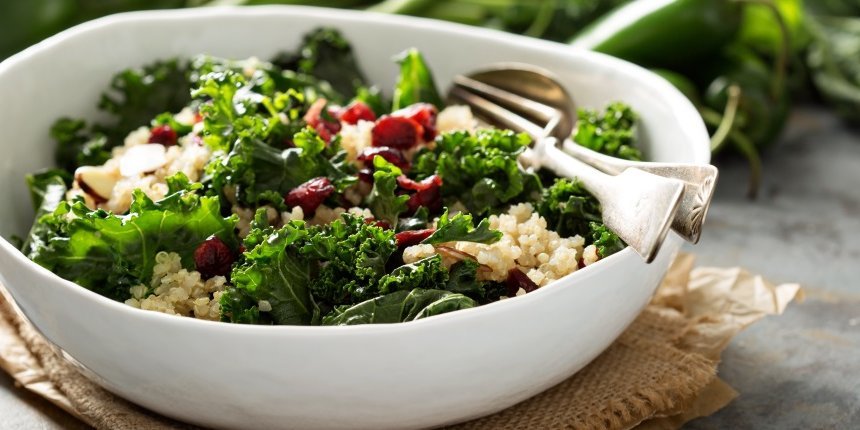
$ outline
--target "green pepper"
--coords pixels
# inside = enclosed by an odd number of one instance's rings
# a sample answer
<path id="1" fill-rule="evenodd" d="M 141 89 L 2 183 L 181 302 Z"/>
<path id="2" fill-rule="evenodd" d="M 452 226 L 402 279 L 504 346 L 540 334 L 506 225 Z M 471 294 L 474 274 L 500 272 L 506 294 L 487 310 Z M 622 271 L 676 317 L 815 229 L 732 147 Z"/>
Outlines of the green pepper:
<path id="1" fill-rule="evenodd" d="M 731 0 L 638 0 L 619 7 L 584 29 L 569 42 L 572 46 L 601 52 L 645 66 L 681 68 L 686 65 L 695 65 L 698 60 L 712 56 L 736 36 L 743 18 L 743 6 L 740 2 Z"/>

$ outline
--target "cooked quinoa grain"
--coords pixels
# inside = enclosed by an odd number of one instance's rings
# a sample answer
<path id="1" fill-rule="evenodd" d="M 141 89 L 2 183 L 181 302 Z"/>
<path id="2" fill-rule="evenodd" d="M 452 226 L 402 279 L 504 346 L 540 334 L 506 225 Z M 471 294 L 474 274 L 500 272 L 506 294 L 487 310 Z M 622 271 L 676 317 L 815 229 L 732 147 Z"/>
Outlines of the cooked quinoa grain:
<path id="1" fill-rule="evenodd" d="M 453 248 L 472 256 L 480 264 L 489 268 L 478 272 L 478 277 L 482 280 L 503 281 L 507 278 L 509 270 L 518 268 L 540 287 L 575 271 L 579 268 L 579 261 L 584 252 L 584 239 L 579 236 L 564 238 L 547 228 L 546 220 L 538 215 L 530 203 L 523 203 L 512 206 L 506 214 L 494 215 L 489 217 L 491 228 L 501 231 L 503 235 L 499 241 L 488 245 L 470 242 L 453 242 Z M 433 245 L 420 244 L 409 247 L 404 250 L 403 258 L 406 263 L 412 263 L 439 252 Z M 596 249 L 587 258 L 597 258 Z"/>
<path id="2" fill-rule="evenodd" d="M 220 320 L 220 312 L 219 299 L 226 286 L 226 278 L 219 275 L 204 281 L 199 272 L 182 269 L 181 258 L 177 253 L 160 252 L 156 256 L 156 263 L 153 269 L 153 278 L 148 289 L 144 284 L 129 288 L 132 298 L 125 301 L 126 304 L 140 309 L 157 311 L 173 315 L 190 316 L 201 319 L 214 320 Z"/>

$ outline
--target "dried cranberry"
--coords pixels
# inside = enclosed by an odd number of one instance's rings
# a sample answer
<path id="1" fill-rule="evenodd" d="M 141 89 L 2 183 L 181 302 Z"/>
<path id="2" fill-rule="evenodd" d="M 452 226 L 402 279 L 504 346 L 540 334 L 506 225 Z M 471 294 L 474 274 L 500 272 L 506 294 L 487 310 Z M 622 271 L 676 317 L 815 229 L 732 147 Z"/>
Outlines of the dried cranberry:
<path id="1" fill-rule="evenodd" d="M 327 177 L 316 177 L 298 186 L 290 191 L 285 198 L 285 202 L 289 207 L 300 206 L 306 216 L 312 213 L 322 204 L 322 202 L 327 198 L 336 190 Z"/>
<path id="2" fill-rule="evenodd" d="M 396 243 L 398 247 L 405 247 L 417 244 L 429 237 L 436 231 L 433 227 L 428 229 L 403 231 L 395 234 Z"/>
<path id="3" fill-rule="evenodd" d="M 411 179 L 404 175 L 402 175 L 397 178 L 397 185 L 404 189 L 418 191 L 425 191 L 435 187 L 436 189 L 442 185 L 442 178 L 437 175 L 432 175 L 421 181 L 416 181 Z"/>
<path id="4" fill-rule="evenodd" d="M 370 184 L 374 183 L 373 170 L 372 170 L 368 168 L 364 168 L 366 169 L 361 169 L 358 173 L 358 177 L 360 181 Z"/>
<path id="5" fill-rule="evenodd" d="M 194 259 L 197 270 L 205 280 L 217 276 L 229 276 L 232 264 L 235 260 L 235 256 L 231 250 L 222 240 L 215 236 L 211 236 L 196 248 L 194 255 Z"/>
<path id="6" fill-rule="evenodd" d="M 371 121 L 376 121 L 376 116 L 372 109 L 366 104 L 360 101 L 354 101 L 339 111 L 338 119 L 343 122 L 354 125 L 360 120 Z"/>
<path id="7" fill-rule="evenodd" d="M 417 103 L 396 111 L 390 115 L 397 117 L 402 117 L 411 119 L 423 127 L 423 140 L 427 142 L 432 141 L 436 136 L 436 119 L 438 111 L 434 105 L 427 103 Z"/>
<path id="8" fill-rule="evenodd" d="M 389 147 L 373 147 L 363 150 L 357 157 L 358 160 L 365 163 L 368 167 L 372 167 L 372 163 L 373 159 L 376 155 L 380 156 L 390 163 L 391 163 L 404 170 L 408 170 L 410 166 L 409 162 L 400 150 Z"/>
<path id="9" fill-rule="evenodd" d="M 372 130 L 372 145 L 378 147 L 391 147 L 403 150 L 411 148 L 419 143 L 419 139 L 423 134 L 423 130 L 420 124 L 410 119 L 401 117 L 389 116 L 382 116 L 376 123 Z"/>
<path id="10" fill-rule="evenodd" d="M 515 296 L 521 287 L 527 294 L 539 288 L 537 284 L 533 281 L 523 272 L 518 268 L 515 267 L 510 269 L 505 283 L 508 294 L 511 297 Z"/>
<path id="11" fill-rule="evenodd" d="M 442 206 L 441 191 L 442 179 L 437 175 L 433 175 L 419 182 L 412 180 L 404 176 L 400 176 L 397 180 L 398 184 L 402 189 L 415 191 L 407 202 L 407 210 L 408 214 L 412 214 L 422 206 L 427 207 L 432 213 L 441 210 Z"/>
<path id="12" fill-rule="evenodd" d="M 150 136 L 148 142 L 161 144 L 165 146 L 172 146 L 177 144 L 177 135 L 176 131 L 172 129 L 169 125 L 161 125 L 152 128 Z"/>
<path id="13" fill-rule="evenodd" d="M 328 142 L 333 136 L 339 132 L 341 127 L 339 121 L 332 117 L 327 107 L 327 99 L 321 98 L 315 101 L 308 109 L 303 118 L 305 122 L 319 134 L 321 138 Z M 327 118 L 323 116 L 323 109 L 326 109 Z"/>

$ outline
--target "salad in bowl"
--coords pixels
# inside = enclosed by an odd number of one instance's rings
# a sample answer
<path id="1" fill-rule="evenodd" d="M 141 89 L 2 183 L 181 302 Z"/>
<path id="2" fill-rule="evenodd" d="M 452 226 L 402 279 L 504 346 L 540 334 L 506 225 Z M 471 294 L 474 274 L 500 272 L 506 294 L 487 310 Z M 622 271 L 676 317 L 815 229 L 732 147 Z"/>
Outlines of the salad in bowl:
<path id="1" fill-rule="evenodd" d="M 568 378 L 607 348 L 645 307 L 684 239 L 671 232 L 651 265 L 601 228 L 599 207 L 575 181 L 559 180 L 545 172 L 522 170 L 515 161 L 528 139 L 476 123 L 464 107 L 444 106 L 436 95 L 458 75 L 502 61 L 532 64 L 551 71 L 583 110 L 573 140 L 608 154 L 632 156 L 636 147 L 653 161 L 706 163 L 709 159 L 708 134 L 693 105 L 667 82 L 644 69 L 619 60 L 549 42 L 488 30 L 414 18 L 318 8 L 275 6 L 141 12 L 107 17 L 70 29 L 0 63 L 0 111 L 0 142 L 0 193 L 10 204 L 0 205 L 0 282 L 30 323 L 93 381 L 126 399 L 165 416 L 212 428 L 400 429 L 438 427 L 493 413 L 526 399 Z M 34 223 L 29 198 L 38 205 Z M 31 193 L 21 182 L 28 173 Z"/>
<path id="2" fill-rule="evenodd" d="M 306 34 L 300 46 L 265 61 L 257 58 L 234 60 L 207 55 L 162 60 L 117 74 L 99 104 L 107 119 L 95 122 L 63 117 L 52 126 L 57 167 L 26 176 L 37 217 L 20 248 L 30 259 L 68 280 L 132 307 L 194 318 L 248 324 L 301 325 L 341 325 L 406 322 L 530 293 L 624 248 L 625 244 L 602 224 L 600 205 L 578 181 L 523 167 L 517 159 L 530 143 L 529 136 L 482 125 L 466 106 L 445 106 L 430 69 L 418 49 L 408 49 L 393 58 L 400 71 L 390 99 L 367 80 L 348 41 L 334 28 L 318 28 Z M 626 105 L 617 101 L 600 110 L 580 109 L 573 141 L 610 155 L 637 160 L 643 157 L 636 144 L 637 115 Z"/>

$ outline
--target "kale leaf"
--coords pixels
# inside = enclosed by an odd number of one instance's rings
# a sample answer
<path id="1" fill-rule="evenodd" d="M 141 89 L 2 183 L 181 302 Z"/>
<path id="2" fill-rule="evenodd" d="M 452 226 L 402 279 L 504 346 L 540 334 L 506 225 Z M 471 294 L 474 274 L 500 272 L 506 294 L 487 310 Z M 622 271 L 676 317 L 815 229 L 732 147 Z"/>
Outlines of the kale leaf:
<path id="1" fill-rule="evenodd" d="M 259 322 L 260 312 L 258 306 L 261 300 L 267 302 L 272 309 L 265 312 L 274 324 L 285 325 L 306 325 L 311 323 L 318 311 L 309 291 L 311 280 L 311 266 L 306 259 L 294 251 L 293 246 L 306 238 L 308 234 L 304 222 L 294 221 L 267 235 L 266 240 L 259 243 L 252 249 L 244 253 L 242 262 L 234 268 L 231 274 L 232 286 L 221 296 L 222 318 L 236 322 Z"/>
<path id="2" fill-rule="evenodd" d="M 636 113 L 626 104 L 619 102 L 613 102 L 608 105 L 602 113 L 597 110 L 585 109 L 578 109 L 578 121 L 572 137 L 576 143 L 598 152 L 615 157 L 630 160 L 638 161 L 642 160 L 642 153 L 635 145 L 636 123 L 638 119 Z"/>
<path id="3" fill-rule="evenodd" d="M 597 247 L 598 254 L 602 259 L 623 249 L 627 246 L 616 234 L 608 229 L 603 223 L 592 222 L 588 224 L 591 231 L 591 237 L 595 246 Z"/>
<path id="4" fill-rule="evenodd" d="M 47 231 L 46 240 L 32 243 L 28 255 L 32 260 L 71 281 L 116 300 L 124 300 L 130 297 L 128 287 L 149 282 L 157 253 L 161 251 L 177 252 L 181 256 L 184 267 L 194 267 L 193 254 L 198 245 L 214 234 L 235 250 L 237 246 L 233 231 L 236 221 L 234 217 L 225 218 L 220 215 L 220 206 L 217 198 L 199 196 L 188 180 L 181 173 L 169 182 L 170 194 L 163 199 L 154 202 L 139 190 L 134 191 L 131 207 L 127 215 L 118 216 L 102 210 L 90 210 L 80 201 L 72 203 L 62 201 L 54 212 L 39 218 L 37 222 Z M 184 184 L 187 188 L 177 189 Z"/>
<path id="5" fill-rule="evenodd" d="M 522 169 L 516 159 L 526 148 L 531 140 L 526 134 L 517 134 L 508 130 L 489 129 L 476 131 L 474 134 L 463 131 L 442 134 L 436 141 L 436 149 L 419 152 L 413 168 L 413 176 L 426 177 L 436 173 L 443 179 L 445 186 L 441 188 L 443 196 L 449 204 L 459 200 L 472 214 L 480 217 L 502 209 L 507 205 L 528 198 L 540 191 L 540 181 L 537 176 Z"/>
<path id="6" fill-rule="evenodd" d="M 387 221 L 390 225 L 394 226 L 398 225 L 398 218 L 400 213 L 406 211 L 407 207 L 406 203 L 410 197 L 406 195 L 396 195 L 395 193 L 397 186 L 397 178 L 402 175 L 402 171 L 395 165 L 386 161 L 383 157 L 376 155 L 373 160 L 374 170 L 373 177 L 374 181 L 372 190 L 367 199 L 368 207 L 377 219 Z"/>
<path id="7" fill-rule="evenodd" d="M 318 276 L 311 285 L 311 290 L 315 297 L 332 305 L 353 304 L 379 295 L 379 281 L 386 273 L 386 264 L 389 258 L 397 249 L 393 230 L 385 229 L 366 223 L 362 217 L 343 213 L 341 218 L 327 225 L 312 228 L 309 233 L 307 242 L 299 249 L 302 255 L 322 262 Z"/>
<path id="8" fill-rule="evenodd" d="M 27 237 L 21 246 L 23 254 L 29 254 L 33 248 L 44 246 L 50 238 L 54 230 L 45 224 L 38 222 L 41 217 L 54 212 L 61 202 L 64 201 L 70 179 L 66 171 L 59 169 L 50 169 L 42 172 L 25 176 L 30 191 L 32 204 L 35 212 L 35 220 Z"/>
<path id="9" fill-rule="evenodd" d="M 103 134 L 89 129 L 85 121 L 66 118 L 61 118 L 55 122 L 51 128 L 50 135 L 56 140 L 55 161 L 58 166 L 70 173 L 80 166 L 87 165 L 101 165 L 111 158 L 107 137 Z"/>
<path id="10" fill-rule="evenodd" d="M 415 320 L 431 316 L 477 306 L 476 302 L 470 298 L 463 295 L 442 290 L 426 289 L 415 289 L 398 291 L 368 300 L 353 306 L 343 306 L 337 307 L 330 313 L 323 317 L 322 325 L 342 325 L 395 323 Z"/>
<path id="11" fill-rule="evenodd" d="M 238 141 L 230 152 L 208 166 L 207 173 L 215 190 L 221 190 L 228 185 L 235 185 L 237 190 L 237 200 L 244 205 L 253 207 L 268 203 L 278 207 L 283 205 L 283 196 L 295 187 L 313 178 L 323 176 L 328 177 L 339 192 L 358 181 L 353 174 L 354 169 L 346 160 L 346 153 L 334 145 L 327 146 L 314 130 L 307 128 L 297 133 L 292 139 L 296 147 L 283 150 L 273 147 L 258 139 L 243 138 Z"/>
<path id="12" fill-rule="evenodd" d="M 102 95 L 99 108 L 114 115 L 113 124 L 98 126 L 99 130 L 106 135 L 111 146 L 121 145 L 126 135 L 133 130 L 149 123 L 152 118 L 164 111 L 177 112 L 190 103 L 190 83 L 188 78 L 187 65 L 177 60 L 160 61 L 135 69 L 127 69 L 114 76 L 110 85 L 110 90 Z"/>
<path id="13" fill-rule="evenodd" d="M 305 35 L 299 54 L 296 70 L 305 74 L 316 77 L 329 83 L 335 91 L 348 98 L 354 97 L 357 88 L 366 84 L 366 79 L 361 71 L 356 57 L 349 43 L 337 30 L 329 28 L 319 28 Z"/>
<path id="14" fill-rule="evenodd" d="M 472 214 L 457 213 L 449 219 L 447 207 L 444 212 L 438 220 L 436 230 L 433 234 L 422 241 L 422 243 L 435 244 L 456 241 L 476 242 L 486 244 L 494 243 L 501 239 L 502 235 L 501 231 L 490 229 L 489 219 L 485 218 L 481 220 L 477 227 L 474 226 Z"/>
<path id="15" fill-rule="evenodd" d="M 432 289 L 445 285 L 448 280 L 448 272 L 442 264 L 442 260 L 440 255 L 436 254 L 411 264 L 406 264 L 398 267 L 390 273 L 382 277 L 379 282 L 379 292 L 385 294 L 396 291 L 418 289 Z"/>
<path id="16" fill-rule="evenodd" d="M 536 205 L 536 210 L 547 222 L 548 228 L 555 231 L 562 237 L 568 237 L 576 235 L 588 237 L 590 231 L 589 222 L 602 222 L 601 209 L 599 202 L 587 191 L 580 181 L 573 179 L 557 178 L 552 186 L 544 189 L 540 199 Z"/>
<path id="17" fill-rule="evenodd" d="M 444 108 L 444 104 L 440 96 L 432 75 L 420 52 L 415 49 L 411 48 L 396 56 L 395 60 L 400 66 L 400 74 L 394 90 L 392 107 L 393 111 L 421 102 L 431 103 L 440 109 Z"/>
<path id="18" fill-rule="evenodd" d="M 51 135 L 57 142 L 55 159 L 58 166 L 72 172 L 78 167 L 84 165 L 101 165 L 111 157 L 110 149 L 123 144 L 126 136 L 136 128 L 148 125 L 154 116 L 165 111 L 178 112 L 190 102 L 190 84 L 185 64 L 177 60 L 155 62 L 137 69 L 127 69 L 115 75 L 112 79 L 109 90 L 102 94 L 99 105 L 100 109 L 108 114 L 110 120 L 106 123 L 98 123 L 88 127 L 85 121 L 67 118 L 58 119 L 51 128 Z"/>

